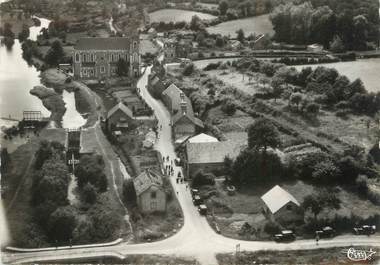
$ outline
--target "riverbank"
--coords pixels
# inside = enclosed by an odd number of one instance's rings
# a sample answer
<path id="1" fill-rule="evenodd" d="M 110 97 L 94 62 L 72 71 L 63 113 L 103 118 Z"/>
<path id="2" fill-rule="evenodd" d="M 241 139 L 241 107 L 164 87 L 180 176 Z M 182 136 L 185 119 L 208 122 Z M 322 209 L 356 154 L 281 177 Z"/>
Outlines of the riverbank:
<path id="1" fill-rule="evenodd" d="M 101 102 L 96 94 L 91 91 L 87 86 L 80 82 L 74 81 L 68 76 L 62 72 L 57 69 L 50 68 L 52 69 L 48 69 L 41 74 L 41 81 L 45 84 L 47 84 L 57 90 L 63 91 L 64 90 L 75 94 L 75 107 L 78 112 L 87 120 L 84 127 L 90 127 L 94 125 L 98 119 L 98 111 L 102 110 Z"/>
<path id="2" fill-rule="evenodd" d="M 39 98 L 44 106 L 46 108 L 51 112 L 50 119 L 50 120 L 55 122 L 58 126 L 61 126 L 63 117 L 66 111 L 65 103 L 62 97 L 62 94 L 57 93 L 54 89 L 49 88 L 42 86 L 36 86 L 30 90 L 30 94 L 31 94 Z"/>

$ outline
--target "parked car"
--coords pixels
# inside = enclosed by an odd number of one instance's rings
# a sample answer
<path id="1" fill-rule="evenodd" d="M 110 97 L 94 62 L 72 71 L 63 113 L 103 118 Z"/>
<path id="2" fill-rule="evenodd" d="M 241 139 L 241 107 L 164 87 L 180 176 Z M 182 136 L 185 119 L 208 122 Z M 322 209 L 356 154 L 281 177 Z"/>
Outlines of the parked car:
<path id="1" fill-rule="evenodd" d="M 207 213 L 207 206 L 203 204 L 202 204 L 198 206 L 198 210 L 200 214 L 201 215 L 206 215 Z"/>
<path id="2" fill-rule="evenodd" d="M 317 237 L 318 236 L 320 238 L 331 238 L 335 236 L 335 230 L 332 228 L 328 226 L 324 227 L 320 230 L 315 231 Z"/>
<path id="3" fill-rule="evenodd" d="M 203 202 L 203 201 L 199 195 L 195 195 L 193 198 L 193 204 L 196 206 L 198 206 L 202 204 Z"/>
<path id="4" fill-rule="evenodd" d="M 293 231 L 289 230 L 284 230 L 279 234 L 275 234 L 274 236 L 274 240 L 277 242 L 288 242 L 293 241 L 297 238 L 296 237 Z"/>
<path id="5" fill-rule="evenodd" d="M 376 226 L 374 225 L 363 225 L 360 227 L 354 227 L 353 229 L 353 233 L 356 235 L 370 235 L 375 233 L 376 231 Z"/>
<path id="6" fill-rule="evenodd" d="M 190 192 L 191 190 L 191 194 L 194 199 L 194 196 L 199 195 L 199 190 L 197 189 L 191 189 Z"/>

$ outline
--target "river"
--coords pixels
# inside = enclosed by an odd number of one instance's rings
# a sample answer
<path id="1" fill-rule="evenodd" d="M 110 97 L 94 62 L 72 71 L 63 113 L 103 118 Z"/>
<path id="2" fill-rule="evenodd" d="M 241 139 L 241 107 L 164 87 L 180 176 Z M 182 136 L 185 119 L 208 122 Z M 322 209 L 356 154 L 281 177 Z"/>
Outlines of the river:
<path id="1" fill-rule="evenodd" d="M 21 45 L 16 38 L 14 46 L 9 50 L 4 46 L 0 46 L 0 117 L 13 118 L 18 120 L 22 119 L 22 114 L 24 110 L 40 111 L 44 117 L 50 116 L 50 112 L 44 107 L 40 99 L 28 93 L 35 85 L 42 85 L 39 77 L 40 73 L 34 66 L 30 66 L 22 57 L 22 52 Z M 64 128 L 76 128 L 85 124 L 86 120 L 76 111 L 75 104 L 74 93 L 69 93 L 65 91 L 62 95 L 66 105 L 67 110 L 63 118 L 62 124 Z M 34 26 L 30 27 L 30 34 L 29 39 L 36 40 L 41 29 L 48 27 L 50 21 L 46 19 L 40 18 L 41 26 Z M 9 122 L 0 119 L 0 127 L 9 125 Z"/>

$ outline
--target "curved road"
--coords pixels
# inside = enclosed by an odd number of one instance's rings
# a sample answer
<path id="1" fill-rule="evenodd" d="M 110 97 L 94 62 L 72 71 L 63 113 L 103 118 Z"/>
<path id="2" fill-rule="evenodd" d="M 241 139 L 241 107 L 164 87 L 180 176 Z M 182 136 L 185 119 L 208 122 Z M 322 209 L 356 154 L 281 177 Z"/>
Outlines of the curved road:
<path id="1" fill-rule="evenodd" d="M 89 258 L 107 256 L 121 257 L 131 254 L 160 254 L 196 258 L 201 264 L 208 265 L 216 265 L 217 263 L 215 256 L 217 253 L 230 252 L 235 251 L 236 244 L 240 244 L 240 251 L 277 250 L 314 249 L 319 248 L 342 247 L 353 245 L 368 245 L 380 247 L 380 236 L 374 236 L 370 237 L 364 236 L 341 236 L 328 240 L 320 240 L 318 247 L 314 240 L 300 240 L 286 244 L 281 244 L 273 242 L 246 241 L 233 239 L 224 237 L 214 232 L 204 217 L 200 216 L 196 209 L 193 205 L 190 193 L 186 188 L 185 184 L 177 184 L 174 177 L 171 177 L 171 182 L 175 190 L 184 215 L 184 225 L 178 233 L 167 239 L 161 241 L 150 243 L 134 244 L 122 243 L 115 246 L 61 250 L 36 252 L 30 253 L 18 253 L 2 252 L 2 262 L 6 264 L 13 263 L 30 263 L 40 261 L 57 261 L 66 259 Z M 165 157 L 169 155 L 171 159 L 175 158 L 175 154 L 171 136 L 171 129 L 169 125 L 170 118 L 170 114 L 161 102 L 156 100 L 151 97 L 146 88 L 147 79 L 152 67 L 148 67 L 138 83 L 141 95 L 154 110 L 160 125 L 162 125 L 162 129 L 160 132 L 160 137 L 155 146 L 155 147 Z M 176 167 L 174 176 L 182 168 Z"/>

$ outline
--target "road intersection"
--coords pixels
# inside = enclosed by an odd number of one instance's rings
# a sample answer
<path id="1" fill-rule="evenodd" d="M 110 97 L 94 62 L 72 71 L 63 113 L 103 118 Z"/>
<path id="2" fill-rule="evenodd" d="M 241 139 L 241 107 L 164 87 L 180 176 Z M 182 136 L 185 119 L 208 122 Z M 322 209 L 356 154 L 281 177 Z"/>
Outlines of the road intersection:
<path id="1" fill-rule="evenodd" d="M 53 261 L 83 259 L 108 256 L 122 258 L 127 255 L 136 254 L 158 254 L 194 258 L 200 263 L 206 265 L 216 265 L 217 261 L 215 255 L 219 253 L 233 252 L 239 243 L 241 251 L 278 250 L 315 249 L 322 248 L 356 246 L 367 246 L 380 247 L 380 236 L 354 236 L 350 235 L 340 236 L 327 240 L 320 240 L 317 246 L 315 240 L 299 240 L 291 243 L 281 244 L 269 241 L 247 241 L 228 238 L 218 234 L 210 227 L 205 217 L 201 216 L 193 205 L 190 191 L 186 188 L 186 184 L 176 183 L 175 177 L 181 169 L 180 167 L 174 167 L 174 177 L 170 177 L 174 189 L 182 209 L 184 216 L 184 226 L 174 235 L 164 240 L 150 243 L 132 244 L 125 242 L 112 246 L 89 248 L 68 249 L 64 250 L 44 251 L 29 253 L 20 253 L 2 252 L 2 264 L 27 263 L 46 261 Z M 159 128 L 162 124 L 162 128 L 159 132 L 159 138 L 155 145 L 155 149 L 159 151 L 164 157 L 169 156 L 172 161 L 176 156 L 172 142 L 171 129 L 169 124 L 170 118 L 170 114 L 161 101 L 155 100 L 149 93 L 146 87 L 148 77 L 152 67 L 148 67 L 139 81 L 138 86 L 141 95 L 149 106 L 153 109 L 158 120 Z"/>

